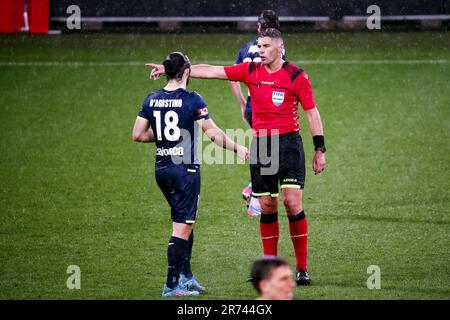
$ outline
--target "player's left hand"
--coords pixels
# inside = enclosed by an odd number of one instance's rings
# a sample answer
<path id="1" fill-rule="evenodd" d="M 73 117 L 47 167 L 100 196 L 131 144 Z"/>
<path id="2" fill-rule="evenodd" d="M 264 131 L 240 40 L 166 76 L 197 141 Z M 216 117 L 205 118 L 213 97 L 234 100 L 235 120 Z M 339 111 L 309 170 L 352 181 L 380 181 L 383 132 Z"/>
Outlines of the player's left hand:
<path id="1" fill-rule="evenodd" d="M 237 150 L 237 154 L 239 158 L 240 158 L 242 162 L 244 162 L 249 159 L 249 152 L 248 148 L 244 147 L 245 146 L 238 145 Z"/>
<path id="2" fill-rule="evenodd" d="M 316 151 L 313 160 L 313 168 L 314 174 L 318 174 L 324 171 L 325 169 L 326 164 L 325 155 L 324 153 L 320 151 Z"/>
<path id="3" fill-rule="evenodd" d="M 149 76 L 149 78 L 154 79 L 152 80 L 157 80 L 161 77 L 160 76 L 165 74 L 165 69 L 163 65 L 159 64 L 158 64 L 149 63 L 144 65 L 147 67 L 151 67 L 153 68 Z"/>

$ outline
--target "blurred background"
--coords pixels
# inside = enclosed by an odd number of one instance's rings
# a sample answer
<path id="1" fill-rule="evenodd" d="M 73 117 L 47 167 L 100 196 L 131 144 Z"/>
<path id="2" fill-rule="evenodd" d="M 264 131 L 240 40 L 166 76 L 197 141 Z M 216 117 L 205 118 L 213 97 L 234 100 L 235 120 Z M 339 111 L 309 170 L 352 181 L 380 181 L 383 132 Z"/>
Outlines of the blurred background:
<path id="1" fill-rule="evenodd" d="M 376 0 L 337 0 L 333 1 L 319 0 L 301 0 L 225 1 L 203 0 L 192 1 L 176 0 L 165 1 L 149 0 L 118 0 L 3 0 L 0 5 L 0 32 L 17 32 L 31 28 L 31 32 L 45 33 L 49 30 L 69 31 L 66 25 L 68 16 L 72 13 L 71 6 L 79 6 L 81 15 L 82 31 L 140 31 L 167 32 L 200 31 L 204 32 L 245 31 L 253 31 L 256 18 L 263 9 L 270 8 L 279 15 L 284 31 L 315 30 L 358 30 L 365 29 L 369 6 L 376 5 L 382 9 L 383 29 L 404 30 L 448 29 L 450 17 L 450 0 Z"/>

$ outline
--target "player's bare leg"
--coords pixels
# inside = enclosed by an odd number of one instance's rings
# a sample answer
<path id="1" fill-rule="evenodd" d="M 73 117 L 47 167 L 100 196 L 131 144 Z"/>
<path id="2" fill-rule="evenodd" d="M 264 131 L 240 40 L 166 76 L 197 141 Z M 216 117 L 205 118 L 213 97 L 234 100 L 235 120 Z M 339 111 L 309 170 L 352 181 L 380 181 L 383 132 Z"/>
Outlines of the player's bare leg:
<path id="1" fill-rule="evenodd" d="M 293 244 L 296 258 L 296 279 L 298 285 L 305 285 L 309 284 L 311 280 L 308 273 L 307 268 L 308 231 L 307 221 L 302 204 L 303 189 L 287 187 L 282 189 L 282 199 L 288 215 L 291 239 Z"/>
<path id="2" fill-rule="evenodd" d="M 180 238 L 184 240 L 188 240 L 191 233 L 193 229 L 195 224 L 190 224 L 173 222 L 172 235 L 174 237 Z"/>
<path id="3" fill-rule="evenodd" d="M 263 254 L 267 256 L 271 255 L 276 256 L 277 252 L 279 233 L 278 208 L 278 197 L 266 196 L 262 196 L 258 197 L 261 208 L 260 229 L 263 246 Z"/>

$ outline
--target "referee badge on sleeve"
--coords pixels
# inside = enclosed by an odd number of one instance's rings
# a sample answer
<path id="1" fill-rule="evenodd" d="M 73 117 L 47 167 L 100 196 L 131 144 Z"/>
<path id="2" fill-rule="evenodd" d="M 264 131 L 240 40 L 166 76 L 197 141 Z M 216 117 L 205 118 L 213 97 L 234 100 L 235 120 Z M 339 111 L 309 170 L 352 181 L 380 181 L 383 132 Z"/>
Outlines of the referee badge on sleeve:
<path id="1" fill-rule="evenodd" d="M 284 92 L 273 91 L 272 95 L 272 99 L 273 103 L 277 106 L 279 106 L 283 103 L 284 99 Z"/>

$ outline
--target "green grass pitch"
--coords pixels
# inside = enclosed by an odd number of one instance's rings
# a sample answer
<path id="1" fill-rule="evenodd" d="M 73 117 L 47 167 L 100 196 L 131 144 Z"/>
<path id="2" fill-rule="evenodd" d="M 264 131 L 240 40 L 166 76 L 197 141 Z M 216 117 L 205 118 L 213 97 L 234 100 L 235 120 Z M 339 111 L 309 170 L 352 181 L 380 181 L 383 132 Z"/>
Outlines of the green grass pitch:
<path id="1" fill-rule="evenodd" d="M 0 36 L 0 299 L 160 299 L 166 272 L 166 249 L 171 230 L 169 209 L 154 180 L 154 145 L 135 144 L 131 139 L 131 130 L 141 103 L 148 93 L 164 85 L 164 81 L 150 81 L 142 62 L 161 61 L 171 51 L 185 51 L 194 63 L 232 63 L 240 46 L 252 38 L 252 34 L 126 35 L 71 35 L 58 36 Z M 295 299 L 450 299 L 450 32 L 398 33 L 360 33 L 310 33 L 285 35 L 288 60 L 307 62 L 300 66 L 309 72 L 325 128 L 328 166 L 324 174 L 314 176 L 311 169 L 312 141 L 304 116 L 300 118 L 307 160 L 307 178 L 303 202 L 310 224 L 309 267 L 314 284 L 295 289 Z M 194 273 L 208 289 L 200 299 L 253 299 L 257 295 L 246 281 L 252 260 L 262 253 L 258 219 L 246 216 L 240 193 L 249 178 L 248 165 L 203 165 L 202 170 L 202 196 L 192 263 Z M 190 88 L 203 96 L 216 123 L 224 129 L 246 128 L 226 81 L 192 79 Z M 280 208 L 280 254 L 295 264 L 285 210 Z M 78 265 L 81 269 L 81 290 L 69 290 L 66 286 L 68 265 Z M 378 265 L 381 270 L 381 290 L 369 290 L 366 285 L 369 265 Z M 394 59 L 403 63 L 388 63 Z"/>

